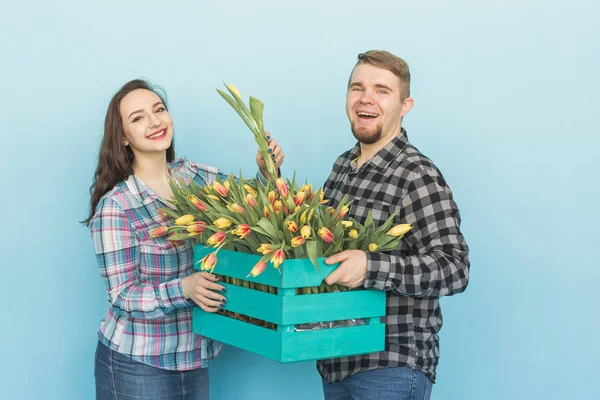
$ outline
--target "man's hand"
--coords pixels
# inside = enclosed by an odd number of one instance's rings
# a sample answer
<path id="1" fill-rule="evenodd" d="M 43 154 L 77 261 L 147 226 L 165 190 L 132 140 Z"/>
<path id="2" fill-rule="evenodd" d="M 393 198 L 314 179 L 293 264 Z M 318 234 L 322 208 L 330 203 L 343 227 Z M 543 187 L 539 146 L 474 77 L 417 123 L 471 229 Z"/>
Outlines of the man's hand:
<path id="1" fill-rule="evenodd" d="M 361 250 L 346 250 L 331 256 L 325 260 L 325 264 L 333 264 L 341 262 L 340 266 L 329 275 L 325 280 L 328 285 L 339 284 L 351 288 L 362 286 L 366 278 L 367 272 L 367 257 L 365 252 Z"/>
<path id="2" fill-rule="evenodd" d="M 277 141 L 272 137 L 269 132 L 265 132 L 267 139 L 269 143 L 269 152 L 273 160 L 276 169 L 280 168 L 283 162 L 284 158 L 284 153 L 282 149 L 277 145 Z M 256 162 L 261 172 L 264 177 L 268 177 L 268 173 L 265 161 L 262 155 L 259 150 L 256 155 Z"/>

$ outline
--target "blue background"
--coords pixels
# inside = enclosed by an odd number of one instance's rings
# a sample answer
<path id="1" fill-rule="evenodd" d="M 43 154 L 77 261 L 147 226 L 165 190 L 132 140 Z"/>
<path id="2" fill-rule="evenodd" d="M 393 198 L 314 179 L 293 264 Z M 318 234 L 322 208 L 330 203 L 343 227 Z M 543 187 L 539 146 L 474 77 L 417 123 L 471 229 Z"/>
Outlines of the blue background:
<path id="1" fill-rule="evenodd" d="M 105 291 L 99 279 L 88 230 L 77 222 L 87 216 L 91 182 L 106 108 L 113 93 L 130 78 L 147 77 L 167 90 L 176 127 L 177 154 L 233 172 L 254 173 L 254 143 L 250 132 L 214 90 L 224 81 L 235 83 L 244 95 L 253 95 L 265 101 L 265 123 L 287 152 L 283 172 L 322 185 L 336 156 L 354 144 L 344 110 L 345 86 L 357 53 L 375 48 L 386 49 L 406 59 L 412 70 L 415 107 L 403 121 L 412 142 L 437 163 L 451 186 L 462 213 L 464 233 L 472 250 L 471 284 L 465 293 L 442 301 L 445 323 L 441 333 L 441 360 L 433 400 L 560 399 L 600 399 L 597 291 L 600 280 L 598 257 L 599 138 L 595 122 L 599 109 L 600 29 L 595 22 L 600 6 L 592 1 L 452 1 L 406 2 L 392 1 L 335 3 L 308 1 L 200 2 L 111 1 L 3 2 L 0 8 L 0 100 L 2 191 L 1 266 L 0 399 L 93 399 L 93 359 L 98 324 L 107 307 Z M 313 363 L 283 365 L 228 347 L 211 365 L 211 399 L 322 399 L 320 381 Z"/>

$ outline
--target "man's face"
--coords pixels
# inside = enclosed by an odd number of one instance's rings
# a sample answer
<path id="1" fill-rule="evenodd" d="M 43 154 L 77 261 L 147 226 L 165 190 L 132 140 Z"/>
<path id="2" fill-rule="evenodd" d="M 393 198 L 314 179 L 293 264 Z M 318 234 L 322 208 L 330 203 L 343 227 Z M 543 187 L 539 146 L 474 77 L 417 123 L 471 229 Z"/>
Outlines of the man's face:
<path id="1" fill-rule="evenodd" d="M 412 106 L 412 99 L 403 100 L 404 96 L 400 79 L 390 71 L 368 64 L 358 64 L 352 74 L 346 100 L 346 111 L 351 125 L 352 131 L 357 140 L 364 144 L 374 144 L 380 141 L 386 141 L 399 134 L 402 116 L 411 109 L 403 104 L 408 100 Z"/>

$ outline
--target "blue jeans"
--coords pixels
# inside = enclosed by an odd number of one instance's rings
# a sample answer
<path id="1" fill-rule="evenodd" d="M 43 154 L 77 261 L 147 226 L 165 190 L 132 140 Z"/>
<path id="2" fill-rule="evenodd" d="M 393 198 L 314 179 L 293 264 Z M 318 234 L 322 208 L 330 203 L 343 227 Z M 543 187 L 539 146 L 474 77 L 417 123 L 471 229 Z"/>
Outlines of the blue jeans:
<path id="1" fill-rule="evenodd" d="M 324 396 L 325 400 L 429 400 L 431 395 L 432 385 L 431 380 L 420 371 L 411 369 L 407 367 L 396 367 L 392 368 L 384 368 L 360 372 L 337 383 L 330 384 L 323 380 Z"/>
<path id="2" fill-rule="evenodd" d="M 122 400 L 145 399 L 178 400 L 209 400 L 209 382 L 208 367 L 189 371 L 178 371 L 164 370 L 141 363 L 119 353 L 111 350 L 99 341 L 96 352 L 94 372 L 96 384 L 96 400 Z"/>

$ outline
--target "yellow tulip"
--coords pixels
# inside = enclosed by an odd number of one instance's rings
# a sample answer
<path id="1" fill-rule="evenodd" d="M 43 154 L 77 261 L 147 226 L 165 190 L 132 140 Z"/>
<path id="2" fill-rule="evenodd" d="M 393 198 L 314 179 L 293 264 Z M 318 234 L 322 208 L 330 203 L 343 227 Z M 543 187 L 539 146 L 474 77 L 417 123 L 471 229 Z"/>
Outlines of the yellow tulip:
<path id="1" fill-rule="evenodd" d="M 374 252 L 376 251 L 378 247 L 375 243 L 370 243 L 372 244 L 369 244 L 368 248 L 370 252 Z"/>
<path id="2" fill-rule="evenodd" d="M 186 214 L 178 218 L 174 221 L 175 223 L 175 225 L 187 225 L 194 221 L 194 216 L 190 214 Z"/>
<path id="3" fill-rule="evenodd" d="M 213 222 L 213 223 L 216 227 L 220 229 L 225 229 L 232 225 L 232 221 L 224 217 L 222 217 Z"/>
<path id="4" fill-rule="evenodd" d="M 346 228 L 352 227 L 353 223 L 352 221 L 341 221 L 342 225 Z"/>
<path id="5" fill-rule="evenodd" d="M 349 237 L 353 239 L 357 239 L 359 236 L 358 231 L 355 229 L 353 229 L 348 232 Z"/>
<path id="6" fill-rule="evenodd" d="M 397 237 L 401 236 L 405 234 L 413 228 L 410 224 L 400 224 L 391 228 L 387 233 L 387 235 L 395 237 Z"/>
<path id="7" fill-rule="evenodd" d="M 302 237 L 305 238 L 309 238 L 311 233 L 311 228 L 307 225 L 303 225 L 300 231 Z"/>
<path id="8" fill-rule="evenodd" d="M 240 92 L 239 91 L 233 84 L 229 84 L 228 86 L 227 84 L 228 89 L 233 93 L 236 98 L 241 100 L 242 97 Z"/>

